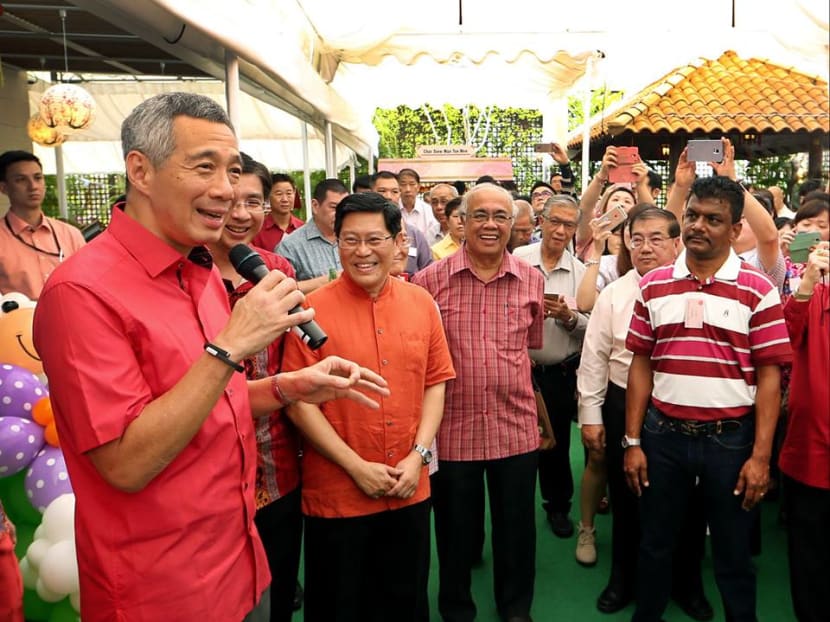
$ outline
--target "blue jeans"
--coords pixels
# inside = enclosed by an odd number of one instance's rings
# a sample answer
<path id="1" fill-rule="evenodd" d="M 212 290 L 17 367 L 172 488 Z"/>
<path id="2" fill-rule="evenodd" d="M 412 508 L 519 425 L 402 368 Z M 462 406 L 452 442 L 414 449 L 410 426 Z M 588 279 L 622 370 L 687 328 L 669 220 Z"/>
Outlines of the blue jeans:
<path id="1" fill-rule="evenodd" d="M 756 576 L 751 562 L 750 535 L 757 508 L 747 512 L 741 508 L 742 497 L 733 494 L 741 467 L 751 455 L 755 432 L 754 416 L 743 417 L 740 428 L 714 434 L 691 436 L 668 427 L 679 420 L 669 418 L 650 406 L 646 415 L 642 432 L 642 447 L 647 459 L 649 487 L 644 489 L 640 504 L 641 534 L 638 568 L 637 606 L 632 621 L 637 622 L 658 622 L 667 605 L 672 588 L 672 556 L 677 535 L 684 521 L 691 492 L 697 477 L 701 488 L 711 536 L 714 573 L 726 614 L 726 620 L 740 622 L 756 620 Z"/>

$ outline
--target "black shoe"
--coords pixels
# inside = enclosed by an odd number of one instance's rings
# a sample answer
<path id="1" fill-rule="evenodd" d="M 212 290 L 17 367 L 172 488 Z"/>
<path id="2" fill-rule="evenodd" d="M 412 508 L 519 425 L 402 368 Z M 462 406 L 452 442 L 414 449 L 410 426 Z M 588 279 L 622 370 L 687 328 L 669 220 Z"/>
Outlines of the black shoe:
<path id="1" fill-rule="evenodd" d="M 598 610 L 603 613 L 612 614 L 626 607 L 633 599 L 631 594 L 626 593 L 620 588 L 608 585 L 603 591 L 598 598 L 596 605 Z"/>
<path id="2" fill-rule="evenodd" d="M 574 532 L 574 527 L 572 522 L 567 513 L 563 512 L 551 512 L 547 514 L 547 519 L 551 527 L 553 532 L 557 537 L 564 538 L 569 538 L 573 536 Z"/>
<path id="3" fill-rule="evenodd" d="M 705 622 L 713 619 L 714 615 L 713 608 L 703 593 L 699 593 L 679 598 L 674 595 L 673 599 L 678 606 L 690 617 L 701 622 Z"/>
<path id="4" fill-rule="evenodd" d="M 304 598 L 304 591 L 302 586 L 299 581 L 297 581 L 293 603 L 293 610 L 296 611 L 301 609 Z"/>

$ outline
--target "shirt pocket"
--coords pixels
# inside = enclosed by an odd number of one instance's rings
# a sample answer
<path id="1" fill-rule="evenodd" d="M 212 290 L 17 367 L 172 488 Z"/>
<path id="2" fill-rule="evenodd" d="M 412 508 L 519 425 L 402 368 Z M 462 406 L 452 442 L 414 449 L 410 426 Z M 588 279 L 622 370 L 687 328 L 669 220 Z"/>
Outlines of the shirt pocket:
<path id="1" fill-rule="evenodd" d="M 428 355 L 429 343 L 429 335 L 423 332 L 419 332 L 411 331 L 401 331 L 400 335 L 401 343 L 401 353 L 403 360 L 403 367 L 409 372 L 419 373 L 425 375 Z"/>

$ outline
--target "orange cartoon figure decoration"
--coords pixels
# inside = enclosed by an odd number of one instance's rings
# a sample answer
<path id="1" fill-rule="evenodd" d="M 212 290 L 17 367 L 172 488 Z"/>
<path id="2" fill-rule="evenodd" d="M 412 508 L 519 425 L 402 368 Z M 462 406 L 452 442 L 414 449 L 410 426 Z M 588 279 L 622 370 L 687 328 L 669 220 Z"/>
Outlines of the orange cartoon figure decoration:
<path id="1" fill-rule="evenodd" d="M 43 373 L 42 363 L 34 347 L 32 336 L 32 322 L 36 303 L 20 293 L 10 293 L 0 297 L 0 363 L 11 364 L 24 368 L 38 375 Z"/>
<path id="2" fill-rule="evenodd" d="M 50 399 L 47 395 L 35 403 L 32 409 L 32 419 L 45 428 L 44 433 L 44 439 L 50 445 L 54 447 L 59 447 L 60 445 Z"/>

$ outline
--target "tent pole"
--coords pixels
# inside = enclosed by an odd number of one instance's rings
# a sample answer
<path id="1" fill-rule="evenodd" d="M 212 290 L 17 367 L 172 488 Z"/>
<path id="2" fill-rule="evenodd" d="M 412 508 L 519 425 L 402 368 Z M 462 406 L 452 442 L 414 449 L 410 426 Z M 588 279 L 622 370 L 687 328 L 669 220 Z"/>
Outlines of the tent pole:
<path id="1" fill-rule="evenodd" d="M 337 175 L 335 160 L 336 162 L 335 147 L 333 132 L 333 127 L 331 122 L 327 120 L 324 125 L 325 141 L 325 151 L 326 173 L 327 178 L 333 178 Z"/>
<path id="2" fill-rule="evenodd" d="M 306 221 L 311 217 L 311 189 L 308 135 L 308 127 L 306 122 L 300 121 L 301 126 L 302 146 L 303 169 L 304 173 L 303 179 L 306 215 Z"/>
<path id="3" fill-rule="evenodd" d="M 581 192 L 584 193 L 588 185 L 589 181 L 590 143 L 590 112 L 591 108 L 592 80 L 594 57 L 588 57 L 585 75 L 586 79 L 586 85 L 583 96 L 583 117 L 582 140 L 582 153 L 581 164 L 582 172 L 581 176 L 582 184 Z"/>
<path id="4" fill-rule="evenodd" d="M 64 161 L 62 147 L 63 146 L 59 145 L 54 148 L 56 171 L 57 191 L 60 217 L 64 219 L 68 219 L 68 206 L 66 188 L 66 183 L 64 169 Z"/>
<path id="5" fill-rule="evenodd" d="M 226 49 L 225 52 L 225 85 L 226 105 L 228 114 L 237 136 L 237 140 L 241 140 L 241 128 L 239 116 L 239 64 L 238 57 L 232 52 Z"/>
<path id="6" fill-rule="evenodd" d="M 356 164 L 356 156 L 353 152 L 349 159 L 349 170 L 350 188 L 353 188 L 354 186 L 356 176 L 356 172 L 355 168 Z"/>

